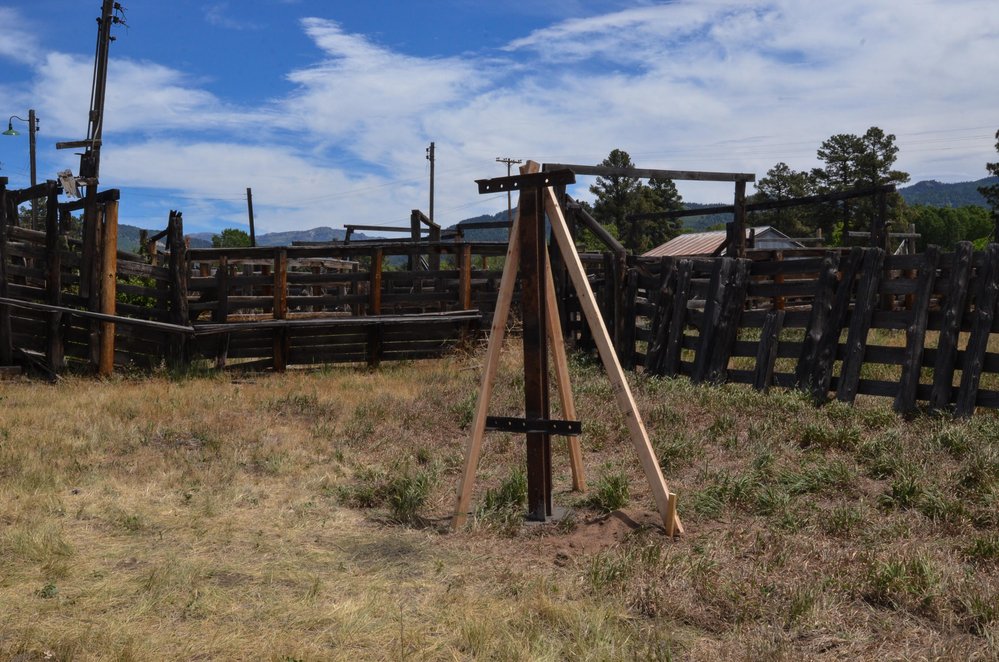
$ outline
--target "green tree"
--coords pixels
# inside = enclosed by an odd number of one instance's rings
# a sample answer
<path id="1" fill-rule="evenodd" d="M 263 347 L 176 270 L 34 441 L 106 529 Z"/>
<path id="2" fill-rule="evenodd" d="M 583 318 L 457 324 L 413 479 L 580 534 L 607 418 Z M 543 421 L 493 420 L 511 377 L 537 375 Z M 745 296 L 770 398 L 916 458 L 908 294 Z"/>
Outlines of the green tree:
<path id="1" fill-rule="evenodd" d="M 592 216 L 619 238 L 625 247 L 635 252 L 641 252 L 666 241 L 678 233 L 678 224 L 658 219 L 633 219 L 632 215 L 682 209 L 682 198 L 671 179 L 651 179 L 648 185 L 644 184 L 637 178 L 624 175 L 612 175 L 607 177 L 599 177 L 589 191 L 595 195 Z M 635 168 L 627 151 L 615 148 L 600 165 L 619 168 Z"/>
<path id="2" fill-rule="evenodd" d="M 768 170 L 766 174 L 755 185 L 757 192 L 753 197 L 753 202 L 779 201 L 808 196 L 814 192 L 814 182 L 810 173 L 792 170 L 785 162 L 780 162 Z M 804 236 L 813 232 L 815 224 L 805 208 L 797 207 L 756 212 L 754 223 L 769 225 L 792 237 Z"/>
<path id="3" fill-rule="evenodd" d="M 234 228 L 226 228 L 219 234 L 212 235 L 212 244 L 214 248 L 227 247 L 249 247 L 251 244 L 249 234 L 242 230 Z"/>
<path id="4" fill-rule="evenodd" d="M 991 185 L 979 187 L 978 190 L 986 200 L 991 209 L 994 229 L 993 234 L 994 240 L 999 242 L 999 182 Z M 991 162 L 986 164 L 986 169 L 990 176 L 999 176 L 999 162 Z M 997 152 L 999 152 L 999 130 L 997 130 L 995 136 L 997 140 L 996 145 Z"/>
<path id="5" fill-rule="evenodd" d="M 817 157 L 825 163 L 823 167 L 813 169 L 811 173 L 818 192 L 833 192 L 891 184 L 899 184 L 909 181 L 908 173 L 892 169 L 898 153 L 894 134 L 887 134 L 878 127 L 870 127 L 862 137 L 851 134 L 836 134 L 823 142 L 817 152 Z M 871 198 L 841 202 L 838 212 L 819 212 L 817 216 L 822 229 L 831 235 L 835 225 L 839 223 L 843 232 L 850 230 L 869 230 L 877 211 L 877 202 Z M 903 206 L 900 195 L 896 194 L 889 196 L 889 221 L 901 217 Z"/>
<path id="6" fill-rule="evenodd" d="M 920 235 L 917 245 L 918 250 L 925 250 L 927 245 L 934 244 L 945 250 L 952 250 L 959 241 L 979 241 L 989 236 L 993 228 L 988 209 L 979 206 L 969 205 L 956 208 L 925 205 L 912 205 L 906 208 L 905 219 L 906 225 L 912 224 Z"/>

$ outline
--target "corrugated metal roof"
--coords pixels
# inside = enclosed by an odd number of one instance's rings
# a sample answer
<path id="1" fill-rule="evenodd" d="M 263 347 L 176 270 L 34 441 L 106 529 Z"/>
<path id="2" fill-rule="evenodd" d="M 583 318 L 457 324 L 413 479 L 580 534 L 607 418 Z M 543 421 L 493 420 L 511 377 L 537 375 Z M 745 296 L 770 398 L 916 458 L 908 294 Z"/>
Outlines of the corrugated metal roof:
<path id="1" fill-rule="evenodd" d="M 712 256 L 719 254 L 726 240 L 726 231 L 713 231 L 707 232 L 683 234 L 643 254 L 643 257 Z M 752 227 L 758 248 L 799 248 L 803 245 L 791 240 L 787 236 L 770 226 Z M 751 230 L 747 228 L 747 239 Z"/>
<path id="2" fill-rule="evenodd" d="M 714 231 L 708 232 L 682 234 L 643 254 L 643 257 L 687 256 L 700 255 L 714 255 L 724 244 L 726 237 L 726 231 Z"/>

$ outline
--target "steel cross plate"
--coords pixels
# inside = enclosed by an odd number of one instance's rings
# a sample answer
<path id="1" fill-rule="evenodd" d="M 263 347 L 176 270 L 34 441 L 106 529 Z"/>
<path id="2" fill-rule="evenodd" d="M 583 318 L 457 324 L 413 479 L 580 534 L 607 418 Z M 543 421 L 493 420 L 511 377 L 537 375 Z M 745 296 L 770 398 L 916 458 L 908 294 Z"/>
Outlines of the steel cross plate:
<path id="1" fill-rule="evenodd" d="M 566 185 L 575 183 L 575 176 L 572 170 L 564 169 L 555 171 L 477 180 L 480 194 L 507 192 L 511 191 L 536 189 L 546 187 Z"/>
<path id="2" fill-rule="evenodd" d="M 582 425 L 580 421 L 558 420 L 529 420 L 524 418 L 491 416 L 487 416 L 485 429 L 488 430 L 518 433 L 544 433 L 562 436 L 575 436 L 582 434 Z"/>

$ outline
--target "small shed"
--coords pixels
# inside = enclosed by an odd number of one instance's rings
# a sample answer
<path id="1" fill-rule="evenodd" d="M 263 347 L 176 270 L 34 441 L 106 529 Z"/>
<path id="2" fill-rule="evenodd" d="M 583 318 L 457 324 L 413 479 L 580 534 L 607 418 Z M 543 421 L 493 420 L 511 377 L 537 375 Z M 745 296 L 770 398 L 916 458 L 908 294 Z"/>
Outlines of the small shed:
<path id="1" fill-rule="evenodd" d="M 719 256 L 724 252 L 727 235 L 726 230 L 705 232 L 682 234 L 644 253 L 642 257 L 658 257 Z M 799 249 L 805 247 L 771 226 L 759 226 L 747 229 L 747 247 L 756 250 L 780 250 Z"/>

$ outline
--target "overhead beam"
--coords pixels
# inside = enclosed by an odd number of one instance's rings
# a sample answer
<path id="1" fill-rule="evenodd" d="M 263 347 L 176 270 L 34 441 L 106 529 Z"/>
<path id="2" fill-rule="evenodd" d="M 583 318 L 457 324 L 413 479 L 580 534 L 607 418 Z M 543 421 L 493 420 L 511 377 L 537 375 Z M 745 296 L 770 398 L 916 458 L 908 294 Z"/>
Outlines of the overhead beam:
<path id="1" fill-rule="evenodd" d="M 697 181 L 739 182 L 755 182 L 755 173 L 736 173 L 650 169 L 564 164 L 544 164 L 543 169 L 546 172 L 568 169 L 578 175 L 599 176 L 603 177 L 618 176 L 651 179 L 651 178 L 662 179 Z"/>

